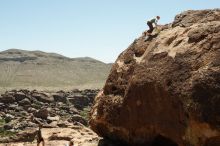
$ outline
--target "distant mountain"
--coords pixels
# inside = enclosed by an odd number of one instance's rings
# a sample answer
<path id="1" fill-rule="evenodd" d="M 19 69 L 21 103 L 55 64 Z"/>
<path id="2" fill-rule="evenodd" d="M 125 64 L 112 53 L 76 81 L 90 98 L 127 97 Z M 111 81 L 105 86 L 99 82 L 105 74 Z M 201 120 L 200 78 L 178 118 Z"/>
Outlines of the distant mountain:
<path id="1" fill-rule="evenodd" d="M 10 89 L 17 88 L 24 88 L 44 90 L 61 90 L 76 88 L 98 88 L 102 87 L 109 73 L 112 64 L 106 64 L 102 62 L 89 57 L 75 58 L 69 58 L 58 54 L 52 53 L 47 53 L 40 51 L 28 51 L 16 49 L 12 49 L 0 52 L 0 90 Z"/>

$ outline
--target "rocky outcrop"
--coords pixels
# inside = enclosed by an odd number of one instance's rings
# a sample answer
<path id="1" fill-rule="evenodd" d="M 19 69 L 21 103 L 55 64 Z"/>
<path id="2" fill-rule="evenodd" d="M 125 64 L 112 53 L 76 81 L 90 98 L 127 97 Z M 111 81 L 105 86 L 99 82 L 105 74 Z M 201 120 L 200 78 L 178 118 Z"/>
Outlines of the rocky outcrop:
<path id="1" fill-rule="evenodd" d="M 91 112 L 90 126 L 100 136 L 116 141 L 121 141 L 133 146 L 142 144 L 155 145 L 161 144 L 163 145 L 194 146 L 207 146 L 220 145 L 219 141 L 220 137 L 220 105 L 220 29 L 220 9 L 210 10 L 187 11 L 176 16 L 173 23 L 162 27 L 159 34 L 153 34 L 146 42 L 145 35 L 134 41 L 125 51 L 121 53 L 112 68 L 104 88 L 95 99 L 94 107 Z"/>
<path id="2" fill-rule="evenodd" d="M 99 145 L 98 142 L 100 138 L 90 129 L 86 127 L 81 125 L 82 126 L 74 126 L 66 128 L 42 128 L 41 133 L 42 131 L 42 137 L 44 138 L 45 144 L 47 146 L 53 145 L 57 146 L 61 146 L 68 145 L 70 140 L 74 141 L 75 146 L 76 145 L 85 146 L 98 146 L 96 145 L 103 146 L 107 146 L 105 145 Z M 17 133 L 17 134 L 12 137 L 6 138 L 5 138 L 3 142 L 2 140 L 0 145 L 3 146 L 36 146 L 37 144 L 36 138 L 36 134 L 39 130 L 31 128 L 33 129 L 27 129 L 26 131 Z"/>
<path id="3" fill-rule="evenodd" d="M 34 140 L 36 134 L 35 132 L 40 124 L 47 128 L 70 128 L 77 125 L 83 126 L 87 126 L 87 121 L 88 117 L 87 115 L 94 98 L 99 90 L 74 90 L 70 91 L 46 92 L 42 92 L 35 90 L 31 91 L 27 90 L 14 90 L 6 92 L 0 96 L 0 143 L 5 142 L 29 142 Z M 74 102 L 71 102 L 71 99 L 74 99 Z M 34 130 L 29 131 L 33 128 Z M 29 137 L 26 136 L 29 135 Z"/>

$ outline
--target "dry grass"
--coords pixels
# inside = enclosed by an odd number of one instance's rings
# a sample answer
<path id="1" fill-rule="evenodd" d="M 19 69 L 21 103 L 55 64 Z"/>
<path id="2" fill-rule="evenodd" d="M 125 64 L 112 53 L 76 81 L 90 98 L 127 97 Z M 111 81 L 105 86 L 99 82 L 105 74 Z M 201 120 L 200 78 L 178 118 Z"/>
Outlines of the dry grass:
<path id="1" fill-rule="evenodd" d="M 28 52 L 24 52 L 15 54 L 0 53 L 0 91 L 3 91 L 12 89 L 25 88 L 29 89 L 50 90 L 67 90 L 75 88 L 81 88 L 79 89 L 88 88 L 101 88 L 104 84 L 110 69 L 111 65 L 106 64 L 96 60 L 89 58 L 84 58 L 72 59 L 61 56 L 54 54 L 52 56 L 49 54 L 41 52 L 38 52 L 37 55 L 32 52 Z M 1 61 L 1 58 L 11 58 L 12 55 L 14 58 L 18 58 L 21 56 L 27 56 L 36 57 L 36 60 L 27 60 L 22 62 L 18 61 Z"/>

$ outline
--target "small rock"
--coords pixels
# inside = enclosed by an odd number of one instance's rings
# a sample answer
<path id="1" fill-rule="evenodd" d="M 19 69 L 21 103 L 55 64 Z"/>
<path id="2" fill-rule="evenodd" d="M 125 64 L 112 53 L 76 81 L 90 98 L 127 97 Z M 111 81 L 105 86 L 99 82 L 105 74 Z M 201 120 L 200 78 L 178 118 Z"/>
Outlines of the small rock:
<path id="1" fill-rule="evenodd" d="M 21 116 L 26 117 L 28 116 L 28 113 L 26 111 L 22 111 L 20 112 Z"/>
<path id="2" fill-rule="evenodd" d="M 74 107 L 70 107 L 69 109 L 69 113 L 72 114 L 79 114 L 79 111 Z"/>
<path id="3" fill-rule="evenodd" d="M 58 116 L 54 116 L 56 117 L 47 117 L 48 120 L 53 121 L 59 121 L 60 117 Z"/>
<path id="4" fill-rule="evenodd" d="M 36 92 L 37 93 L 33 93 L 32 96 L 34 98 L 39 101 L 44 103 L 45 102 L 49 103 L 54 101 L 54 98 L 52 96 L 48 96 L 48 95 L 44 93 L 40 93 Z"/>
<path id="5" fill-rule="evenodd" d="M 5 104 L 0 102 L 0 109 L 2 109 L 6 107 Z"/>
<path id="6" fill-rule="evenodd" d="M 6 124 L 2 127 L 4 127 L 4 130 L 8 130 L 13 129 L 13 126 L 10 124 Z"/>
<path id="7" fill-rule="evenodd" d="M 8 107 L 9 110 L 14 110 L 18 108 L 18 105 L 16 104 L 10 104 Z"/>
<path id="8" fill-rule="evenodd" d="M 50 128 L 54 128 L 58 127 L 57 124 L 59 122 L 55 121 L 53 121 L 49 124 L 50 126 Z M 46 128 L 46 127 L 45 126 L 45 128 Z M 49 128 L 49 127 L 48 126 L 48 128 Z"/>
<path id="9" fill-rule="evenodd" d="M 33 116 L 43 119 L 47 119 L 47 118 L 49 114 L 48 110 L 46 109 L 41 109 L 33 114 L 35 115 Z"/>
<path id="10" fill-rule="evenodd" d="M 22 106 L 31 105 L 31 103 L 29 99 L 26 98 L 18 102 L 20 106 L 21 105 Z"/>
<path id="11" fill-rule="evenodd" d="M 53 97 L 55 102 L 61 102 L 66 103 L 67 101 L 66 95 L 64 91 L 64 93 L 60 92 L 53 95 Z"/>
<path id="12" fill-rule="evenodd" d="M 15 136 L 11 137 L 10 141 L 13 142 L 22 142 L 20 141 L 25 142 L 33 142 L 37 134 L 38 130 L 37 128 L 30 128 L 28 129 L 24 130 L 26 131 L 22 131 L 16 134 Z"/>
<path id="13" fill-rule="evenodd" d="M 67 121 L 72 122 L 78 122 L 84 125 L 87 125 L 87 121 L 82 117 L 79 115 L 74 115 L 71 117 L 72 118 Z"/>
<path id="14" fill-rule="evenodd" d="M 14 116 L 10 114 L 6 114 L 4 120 L 5 118 L 6 123 L 7 123 L 14 119 L 15 117 Z"/>
<path id="15" fill-rule="evenodd" d="M 35 108 L 31 107 L 29 107 L 27 111 L 30 113 L 35 113 L 37 110 Z"/>
<path id="16" fill-rule="evenodd" d="M 58 126 L 62 128 L 66 128 L 72 126 L 68 121 L 61 121 L 57 123 L 57 127 Z"/>
<path id="17" fill-rule="evenodd" d="M 69 102 L 73 104 L 77 109 L 82 109 L 87 106 L 88 106 L 90 102 L 88 101 L 90 101 L 88 97 L 81 95 L 77 95 L 73 96 L 69 96 L 68 98 Z"/>
<path id="18" fill-rule="evenodd" d="M 4 96 L 0 97 L 0 102 L 7 104 L 12 103 L 16 102 L 15 101 L 15 97 L 14 97 L 11 95 L 2 95 Z"/>
<path id="19" fill-rule="evenodd" d="M 28 98 L 28 96 L 27 96 L 23 93 L 21 92 L 17 92 L 19 93 L 16 93 L 12 96 L 14 96 L 16 101 L 20 101 L 26 98 Z"/>

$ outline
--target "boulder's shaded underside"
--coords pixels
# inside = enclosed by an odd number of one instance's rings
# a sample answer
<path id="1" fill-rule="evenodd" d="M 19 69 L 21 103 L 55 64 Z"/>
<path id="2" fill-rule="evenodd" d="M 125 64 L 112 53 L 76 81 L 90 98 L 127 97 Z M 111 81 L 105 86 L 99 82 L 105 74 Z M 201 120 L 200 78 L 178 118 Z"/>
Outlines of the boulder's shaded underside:
<path id="1" fill-rule="evenodd" d="M 93 130 L 101 136 L 118 141 L 122 141 L 132 145 L 148 144 L 153 146 L 157 142 L 163 141 L 165 145 L 194 146 L 220 146 L 220 48 L 220 9 L 210 10 L 187 11 L 176 16 L 174 22 L 168 25 L 162 26 L 159 35 L 155 35 L 145 42 L 143 36 L 136 40 L 123 52 L 119 56 L 112 68 L 103 90 L 96 98 L 95 102 L 91 115 L 90 125 Z"/>

